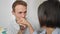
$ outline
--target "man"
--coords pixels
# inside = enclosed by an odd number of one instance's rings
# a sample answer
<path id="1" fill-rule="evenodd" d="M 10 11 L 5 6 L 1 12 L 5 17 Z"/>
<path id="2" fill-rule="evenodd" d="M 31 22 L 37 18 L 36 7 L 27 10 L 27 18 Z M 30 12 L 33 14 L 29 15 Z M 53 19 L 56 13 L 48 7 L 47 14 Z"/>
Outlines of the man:
<path id="1" fill-rule="evenodd" d="M 30 29 L 31 26 L 27 20 L 26 18 L 27 8 L 27 3 L 21 0 L 22 1 L 15 1 L 12 6 L 12 13 L 15 17 L 16 18 L 14 22 L 12 21 L 10 24 L 9 30 L 9 34 L 23 34 L 25 29 L 29 26 L 30 30 L 31 28 Z M 27 24 L 27 25 L 26 26 L 26 24 Z"/>

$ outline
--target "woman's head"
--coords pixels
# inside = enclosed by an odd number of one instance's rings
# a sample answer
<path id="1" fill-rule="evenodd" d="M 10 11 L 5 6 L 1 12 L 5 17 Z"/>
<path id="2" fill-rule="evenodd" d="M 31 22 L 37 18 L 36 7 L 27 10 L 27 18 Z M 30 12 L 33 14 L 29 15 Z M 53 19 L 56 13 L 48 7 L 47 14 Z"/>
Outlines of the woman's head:
<path id="1" fill-rule="evenodd" d="M 46 2 L 42 3 L 38 8 L 38 18 L 41 25 L 41 27 L 46 26 L 47 27 L 51 27 L 55 28 L 56 27 L 60 27 L 60 22 L 59 21 L 60 17 L 59 19 L 60 14 L 58 13 L 60 12 L 59 8 L 60 10 L 59 5 L 55 5 L 54 3 Z"/>

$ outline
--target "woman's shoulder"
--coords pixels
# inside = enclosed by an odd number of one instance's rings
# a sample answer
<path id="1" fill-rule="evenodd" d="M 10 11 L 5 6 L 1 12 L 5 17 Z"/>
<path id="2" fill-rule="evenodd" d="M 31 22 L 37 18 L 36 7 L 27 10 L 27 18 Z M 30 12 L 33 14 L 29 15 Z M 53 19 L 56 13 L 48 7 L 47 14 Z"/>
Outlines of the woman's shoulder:
<path id="1" fill-rule="evenodd" d="M 60 31 L 60 28 L 56 28 L 57 31 Z"/>
<path id="2" fill-rule="evenodd" d="M 60 34 L 60 28 L 56 28 L 53 32 L 55 34 Z"/>

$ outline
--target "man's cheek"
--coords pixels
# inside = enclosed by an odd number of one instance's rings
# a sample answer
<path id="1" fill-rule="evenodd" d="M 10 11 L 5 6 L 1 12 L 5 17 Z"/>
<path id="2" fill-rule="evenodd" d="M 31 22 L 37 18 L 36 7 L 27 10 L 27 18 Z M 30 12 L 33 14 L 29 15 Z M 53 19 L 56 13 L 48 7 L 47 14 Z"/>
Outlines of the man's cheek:
<path id="1" fill-rule="evenodd" d="M 17 22 L 19 19 L 20 21 L 20 17 L 16 17 Z"/>

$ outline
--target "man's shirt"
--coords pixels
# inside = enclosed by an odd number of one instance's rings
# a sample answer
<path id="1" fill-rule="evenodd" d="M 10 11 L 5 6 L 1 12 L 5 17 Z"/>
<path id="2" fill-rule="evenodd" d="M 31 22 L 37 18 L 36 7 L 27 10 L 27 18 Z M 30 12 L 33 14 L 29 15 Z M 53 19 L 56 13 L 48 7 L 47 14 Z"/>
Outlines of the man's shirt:
<path id="1" fill-rule="evenodd" d="M 17 34 L 19 32 L 20 28 L 19 24 L 17 24 L 15 20 L 14 20 L 10 22 L 8 28 L 8 34 Z M 24 34 L 29 34 L 29 29 L 27 28 L 24 32 Z"/>

